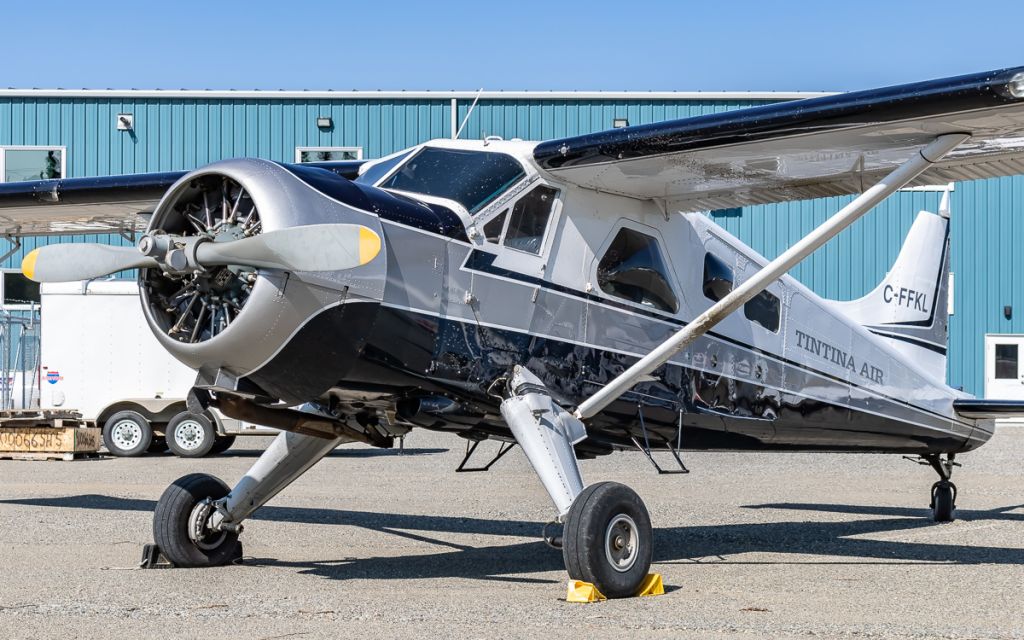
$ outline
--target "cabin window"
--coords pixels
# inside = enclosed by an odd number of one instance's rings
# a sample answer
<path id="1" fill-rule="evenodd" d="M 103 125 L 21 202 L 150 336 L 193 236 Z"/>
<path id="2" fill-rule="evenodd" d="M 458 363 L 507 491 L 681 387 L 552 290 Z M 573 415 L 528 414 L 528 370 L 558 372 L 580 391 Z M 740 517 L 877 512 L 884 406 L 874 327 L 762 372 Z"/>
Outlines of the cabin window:
<path id="1" fill-rule="evenodd" d="M 505 246 L 533 254 L 540 253 L 545 232 L 558 191 L 540 184 L 517 201 L 512 210 L 509 223 L 504 242 Z"/>
<path id="2" fill-rule="evenodd" d="M 719 301 L 732 291 L 734 278 L 732 269 L 721 259 L 711 253 L 705 253 L 703 276 L 703 292 L 706 297 L 714 301 Z"/>
<path id="3" fill-rule="evenodd" d="M 674 314 L 678 309 L 678 303 L 669 283 L 667 267 L 656 239 L 648 235 L 629 228 L 621 228 L 598 264 L 598 282 L 602 291 L 611 295 Z"/>
<path id="4" fill-rule="evenodd" d="M 779 331 L 781 313 L 779 297 L 766 290 L 744 303 L 744 314 L 747 319 L 760 325 L 773 333 Z"/>
<path id="5" fill-rule="evenodd" d="M 507 209 L 484 224 L 483 229 L 486 241 L 497 243 L 499 242 L 508 210 Z"/>
<path id="6" fill-rule="evenodd" d="M 526 175 L 522 165 L 511 156 L 502 153 L 426 147 L 405 163 L 389 178 L 380 187 L 451 199 L 463 205 L 470 214 L 476 213 Z"/>

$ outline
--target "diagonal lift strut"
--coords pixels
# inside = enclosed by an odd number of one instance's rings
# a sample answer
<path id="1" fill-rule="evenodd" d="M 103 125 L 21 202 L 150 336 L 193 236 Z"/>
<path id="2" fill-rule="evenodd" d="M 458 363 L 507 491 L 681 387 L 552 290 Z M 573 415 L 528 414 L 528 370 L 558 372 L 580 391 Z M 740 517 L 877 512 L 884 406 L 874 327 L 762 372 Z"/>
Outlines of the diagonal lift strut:
<path id="1" fill-rule="evenodd" d="M 749 300 L 757 295 L 800 262 L 897 190 L 905 186 L 959 145 L 971 137 L 967 133 L 949 133 L 938 137 L 803 238 L 699 316 L 634 364 L 581 404 L 574 414 L 577 419 L 584 420 L 594 416 L 652 372 L 688 346 Z"/>

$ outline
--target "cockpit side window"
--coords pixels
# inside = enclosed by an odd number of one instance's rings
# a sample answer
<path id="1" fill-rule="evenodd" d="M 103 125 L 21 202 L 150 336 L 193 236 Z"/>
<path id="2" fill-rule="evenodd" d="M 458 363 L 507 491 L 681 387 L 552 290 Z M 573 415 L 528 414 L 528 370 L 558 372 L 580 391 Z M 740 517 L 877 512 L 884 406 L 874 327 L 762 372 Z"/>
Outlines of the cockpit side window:
<path id="1" fill-rule="evenodd" d="M 504 242 L 505 246 L 534 254 L 540 253 L 545 232 L 558 191 L 548 186 L 538 185 L 517 201 L 512 210 L 509 223 Z"/>
<path id="2" fill-rule="evenodd" d="M 653 237 L 629 228 L 620 229 L 600 261 L 598 267 L 598 282 L 602 291 L 611 295 L 672 313 L 678 311 L 678 301 L 669 283 L 668 270 L 657 240 Z"/>
<path id="3" fill-rule="evenodd" d="M 429 147 L 425 147 L 403 165 L 380 186 L 388 188 L 450 199 L 462 204 L 470 214 L 477 212 L 526 175 L 521 164 L 511 156 L 503 153 Z"/>
<path id="4" fill-rule="evenodd" d="M 483 225 L 483 229 L 485 238 L 488 242 L 499 243 L 504 224 L 509 209 L 506 209 Z"/>

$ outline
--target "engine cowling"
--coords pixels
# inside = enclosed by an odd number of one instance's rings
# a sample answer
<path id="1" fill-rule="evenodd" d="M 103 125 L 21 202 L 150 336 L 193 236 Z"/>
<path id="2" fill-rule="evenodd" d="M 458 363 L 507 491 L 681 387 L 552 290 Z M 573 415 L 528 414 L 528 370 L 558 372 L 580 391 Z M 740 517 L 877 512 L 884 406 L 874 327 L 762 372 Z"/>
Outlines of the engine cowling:
<path id="1" fill-rule="evenodd" d="M 360 349 L 359 334 L 383 297 L 387 259 L 383 246 L 375 259 L 357 268 L 340 271 L 293 272 L 229 265 L 173 273 L 157 268 L 141 269 L 139 279 L 145 316 L 158 341 L 177 359 L 199 372 L 201 378 L 222 389 L 245 377 L 274 398 L 298 403 L 335 384 L 353 353 Z M 383 237 L 379 217 L 361 207 L 350 182 L 325 170 L 294 167 L 257 159 L 238 159 L 217 162 L 188 174 L 170 188 L 153 213 L 146 235 L 157 237 L 162 233 L 185 239 L 202 238 L 208 242 L 225 242 L 296 226 L 335 223 L 361 224 Z M 317 362 L 317 371 L 290 371 L 308 352 L 333 352 L 333 363 Z M 343 337 L 302 330 L 313 323 L 330 331 L 342 325 L 345 344 L 321 344 Z M 190 250 L 186 241 L 181 250 Z"/>

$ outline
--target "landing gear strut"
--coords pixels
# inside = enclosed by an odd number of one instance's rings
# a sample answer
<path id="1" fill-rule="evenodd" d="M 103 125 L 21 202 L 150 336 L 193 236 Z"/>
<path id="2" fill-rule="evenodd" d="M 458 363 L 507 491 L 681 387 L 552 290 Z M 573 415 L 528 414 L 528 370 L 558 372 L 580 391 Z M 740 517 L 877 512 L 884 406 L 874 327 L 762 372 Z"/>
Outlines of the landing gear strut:
<path id="1" fill-rule="evenodd" d="M 907 458 L 920 464 L 931 466 L 939 476 L 939 480 L 932 485 L 931 492 L 931 501 L 929 506 L 932 510 L 932 514 L 934 522 L 950 522 L 954 520 L 955 505 L 957 494 L 957 488 L 951 481 L 952 471 L 956 467 L 961 465 L 955 461 L 955 453 L 948 453 L 944 459 L 941 454 L 928 454 L 915 458 Z"/>
<path id="2" fill-rule="evenodd" d="M 234 488 L 230 490 L 220 479 L 204 474 L 192 474 L 176 480 L 162 495 L 155 510 L 153 528 L 157 549 L 176 567 L 204 567 L 224 565 L 237 558 L 238 539 L 244 520 L 336 447 L 352 440 L 346 437 L 324 438 L 282 431 Z"/>
<path id="3" fill-rule="evenodd" d="M 564 523 L 560 543 L 566 568 L 571 578 L 591 583 L 608 598 L 635 596 L 651 566 L 653 537 L 650 517 L 640 497 L 626 486 L 612 482 L 601 482 L 584 488 L 573 445 L 587 437 L 584 425 L 554 402 L 541 381 L 525 368 L 516 366 L 507 388 L 508 395 L 501 405 L 501 413 L 555 505 L 559 521 Z M 552 537 L 548 543 L 556 546 L 556 539 Z"/>

